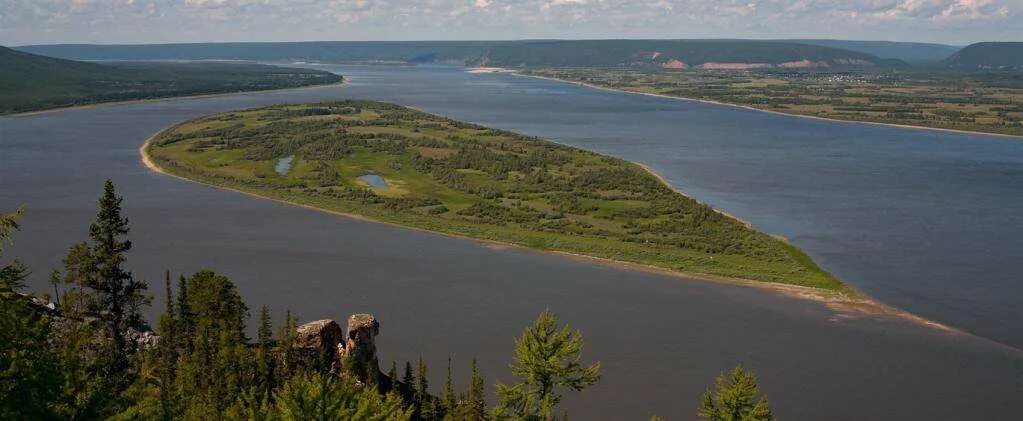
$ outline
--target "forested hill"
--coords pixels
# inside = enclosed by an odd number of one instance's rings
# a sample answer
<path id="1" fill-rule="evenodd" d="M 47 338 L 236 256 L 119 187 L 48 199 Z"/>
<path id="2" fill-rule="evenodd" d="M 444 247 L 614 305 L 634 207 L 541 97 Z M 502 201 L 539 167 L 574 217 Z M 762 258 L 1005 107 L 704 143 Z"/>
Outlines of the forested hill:
<path id="1" fill-rule="evenodd" d="M 1023 42 L 982 42 L 967 46 L 949 58 L 945 63 L 950 67 L 965 69 L 1021 70 L 1023 70 Z"/>
<path id="2" fill-rule="evenodd" d="M 272 61 L 352 62 L 436 62 L 456 64 L 506 66 L 512 67 L 651 65 L 657 66 L 700 65 L 710 62 L 779 65 L 785 63 L 803 63 L 807 66 L 882 66 L 903 64 L 899 60 L 882 59 L 865 53 L 824 46 L 775 41 L 721 40 L 583 40 L 565 41 L 538 40 L 534 41 L 434 41 L 412 42 L 304 42 L 282 43 L 226 43 L 135 45 L 90 45 L 76 44 L 24 46 L 20 50 L 43 55 L 73 59 L 106 60 L 193 60 L 216 59 Z"/>
<path id="3" fill-rule="evenodd" d="M 765 67 L 775 66 L 788 67 L 830 67 L 843 66 L 866 67 L 899 65 L 904 63 L 897 60 L 885 60 L 869 54 L 829 47 L 788 42 L 740 40 L 585 40 L 581 41 L 537 41 L 492 47 L 473 64 L 492 66 L 525 67 L 613 66 L 634 65 L 653 65 L 678 68 L 700 66 L 726 68 L 730 65 Z"/>
<path id="4" fill-rule="evenodd" d="M 912 64 L 931 64 L 941 62 L 960 50 L 961 47 L 951 45 L 931 43 L 883 41 L 867 41 L 820 39 L 790 39 L 781 41 L 823 46 L 849 50 L 870 54 L 883 59 L 897 59 Z"/>
<path id="5" fill-rule="evenodd" d="M 103 102 L 295 87 L 341 81 L 341 76 L 317 70 L 295 69 L 253 64 L 221 63 L 125 63 L 97 64 L 42 56 L 0 47 L 0 114 L 12 113 Z"/>

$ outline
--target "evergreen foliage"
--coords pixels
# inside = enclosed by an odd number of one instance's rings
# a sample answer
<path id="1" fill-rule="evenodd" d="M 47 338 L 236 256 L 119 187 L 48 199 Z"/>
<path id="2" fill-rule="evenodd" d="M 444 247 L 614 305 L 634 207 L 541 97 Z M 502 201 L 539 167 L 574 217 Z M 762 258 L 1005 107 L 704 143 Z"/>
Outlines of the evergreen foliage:
<path id="1" fill-rule="evenodd" d="M 755 374 L 739 365 L 727 374 L 723 373 L 717 379 L 714 392 L 708 390 L 703 396 L 698 415 L 702 419 L 713 421 L 769 421 L 774 419 L 767 400 L 766 396 L 760 397 L 760 391 Z"/>
<path id="2" fill-rule="evenodd" d="M 555 418 L 555 411 L 562 398 L 563 389 L 581 391 L 599 381 L 600 362 L 585 367 L 582 362 L 583 339 L 580 332 L 570 330 L 568 325 L 558 326 L 557 315 L 546 309 L 536 320 L 515 342 L 515 360 L 510 366 L 512 372 L 520 381 L 512 385 L 497 384 L 499 404 L 495 413 L 501 417 L 512 417 L 530 420 L 550 420 Z"/>

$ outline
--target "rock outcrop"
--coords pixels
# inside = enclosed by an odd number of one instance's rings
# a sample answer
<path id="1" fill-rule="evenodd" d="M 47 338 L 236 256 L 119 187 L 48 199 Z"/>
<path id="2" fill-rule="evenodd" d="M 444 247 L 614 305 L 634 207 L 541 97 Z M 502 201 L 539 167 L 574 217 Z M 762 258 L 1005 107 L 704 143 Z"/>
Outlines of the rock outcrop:
<path id="1" fill-rule="evenodd" d="M 390 384 L 390 379 L 380 371 L 376 351 L 375 338 L 379 332 L 379 324 L 373 315 L 366 314 L 354 314 L 347 319 L 347 330 L 343 333 L 339 325 L 332 320 L 320 320 L 303 324 L 297 328 L 295 347 L 305 365 L 325 367 L 332 373 L 353 377 L 359 382 L 365 384 L 374 384 L 382 387 Z"/>
<path id="2" fill-rule="evenodd" d="M 344 351 L 344 333 L 338 324 L 332 320 L 324 319 L 303 324 L 296 329 L 295 347 L 300 361 L 307 366 L 316 366 L 320 365 L 333 373 L 340 371 L 340 364 L 339 355 Z"/>

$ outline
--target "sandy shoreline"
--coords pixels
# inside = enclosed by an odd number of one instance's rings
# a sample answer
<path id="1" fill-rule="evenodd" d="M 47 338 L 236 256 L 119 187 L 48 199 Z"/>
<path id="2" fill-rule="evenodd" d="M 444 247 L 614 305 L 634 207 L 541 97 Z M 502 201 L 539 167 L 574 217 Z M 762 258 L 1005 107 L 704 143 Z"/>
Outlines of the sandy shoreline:
<path id="1" fill-rule="evenodd" d="M 1019 140 L 1023 140 L 1023 135 L 1019 135 L 973 131 L 954 129 L 878 122 L 851 120 L 846 120 L 769 110 L 748 106 L 696 98 L 673 96 L 653 93 L 632 91 L 607 87 L 583 82 L 554 78 L 545 76 L 524 74 L 513 69 L 504 69 L 503 73 L 510 73 L 518 76 L 535 78 L 563 83 L 567 83 L 597 89 L 614 92 L 648 96 L 669 99 L 703 103 L 736 108 L 779 115 L 833 122 L 860 124 L 893 127 L 907 129 L 924 130 L 965 134 L 1001 137 Z"/>

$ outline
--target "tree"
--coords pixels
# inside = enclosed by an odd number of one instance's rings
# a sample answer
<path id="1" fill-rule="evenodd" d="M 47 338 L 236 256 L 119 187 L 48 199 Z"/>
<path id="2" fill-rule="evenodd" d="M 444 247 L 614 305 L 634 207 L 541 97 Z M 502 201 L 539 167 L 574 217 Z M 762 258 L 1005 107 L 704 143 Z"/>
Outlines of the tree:
<path id="1" fill-rule="evenodd" d="M 774 419 L 765 395 L 758 399 L 760 392 L 755 373 L 745 370 L 740 364 L 727 374 L 723 373 L 717 378 L 714 392 L 708 390 L 703 396 L 698 415 L 701 419 L 716 421 L 769 421 Z"/>
<path id="2" fill-rule="evenodd" d="M 445 413 L 452 414 L 456 411 L 458 404 L 458 400 L 455 393 L 452 382 L 451 359 L 449 355 L 448 359 L 445 386 L 442 398 L 443 409 Z"/>
<path id="3" fill-rule="evenodd" d="M 583 341 L 581 333 L 571 331 L 568 324 L 559 328 L 557 316 L 548 309 L 541 313 L 532 326 L 526 328 L 521 336 L 515 342 L 515 360 L 510 366 L 512 372 L 520 381 L 513 385 L 497 384 L 499 403 L 495 413 L 502 417 L 510 416 L 519 418 L 535 420 L 549 420 L 555 418 L 555 410 L 562 398 L 560 388 L 581 391 L 599 381 L 600 362 L 584 367 L 581 355 Z"/>
<path id="4" fill-rule="evenodd" d="M 30 302 L 30 297 L 21 295 L 20 291 L 29 270 L 15 260 L 0 267 L 0 419 L 42 419 L 59 417 L 51 409 L 52 403 L 57 400 L 61 380 L 60 373 L 56 368 L 56 357 L 46 342 L 50 334 L 50 319 Z M 18 228 L 17 220 L 23 213 L 21 209 L 12 213 L 0 215 L 0 258 L 3 254 L 3 246 Z"/>
<path id="5" fill-rule="evenodd" d="M 472 370 L 469 387 L 463 403 L 462 419 L 470 421 L 484 421 L 488 419 L 486 403 L 486 393 L 484 380 L 479 374 L 475 357 L 472 361 Z"/>
<path id="6" fill-rule="evenodd" d="M 412 415 L 411 409 L 405 407 L 402 400 L 392 395 L 381 396 L 374 387 L 357 385 L 352 382 L 317 372 L 304 372 L 298 374 L 286 382 L 275 395 L 275 414 L 274 418 L 287 421 L 322 420 L 358 420 L 375 421 L 408 420 Z"/>
<path id="7" fill-rule="evenodd" d="M 123 268 L 127 253 L 131 248 L 131 242 L 124 238 L 129 232 L 128 219 L 122 216 L 121 207 L 123 198 L 116 195 L 113 183 L 107 179 L 100 199 L 96 219 L 89 227 L 89 241 L 72 247 L 65 261 L 67 282 L 72 282 L 85 289 L 83 297 L 89 311 L 103 320 L 106 328 L 106 335 L 111 338 L 109 349 L 110 355 L 110 375 L 116 376 L 127 370 L 129 354 L 134 351 L 134 344 L 128 344 L 125 335 L 129 328 L 135 328 L 142 324 L 141 309 L 151 301 L 146 294 L 147 282 L 134 279 L 131 273 Z"/>

